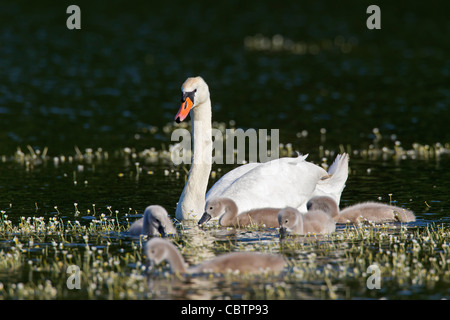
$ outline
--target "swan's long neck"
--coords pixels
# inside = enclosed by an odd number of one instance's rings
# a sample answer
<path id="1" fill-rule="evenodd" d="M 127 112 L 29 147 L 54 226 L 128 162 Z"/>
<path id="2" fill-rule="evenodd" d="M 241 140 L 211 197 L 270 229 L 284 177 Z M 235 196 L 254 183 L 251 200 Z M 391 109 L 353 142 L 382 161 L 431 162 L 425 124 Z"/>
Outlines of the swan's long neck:
<path id="1" fill-rule="evenodd" d="M 208 184 L 209 176 L 211 171 L 212 155 L 211 104 L 210 98 L 207 101 L 196 106 L 191 112 L 192 135 L 193 152 L 192 161 L 187 180 L 176 209 L 176 217 L 178 220 L 189 219 L 197 219 L 203 214 L 205 203 L 205 196 Z"/>

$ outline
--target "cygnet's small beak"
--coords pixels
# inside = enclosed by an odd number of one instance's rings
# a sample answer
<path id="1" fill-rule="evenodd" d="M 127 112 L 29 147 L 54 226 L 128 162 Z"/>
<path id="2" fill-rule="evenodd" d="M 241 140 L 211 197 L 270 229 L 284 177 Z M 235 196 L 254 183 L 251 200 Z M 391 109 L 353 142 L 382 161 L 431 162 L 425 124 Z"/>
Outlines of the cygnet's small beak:
<path id="1" fill-rule="evenodd" d="M 158 231 L 161 235 L 163 237 L 167 236 L 166 235 L 165 228 L 164 226 L 160 224 L 157 229 L 158 229 Z"/>
<path id="2" fill-rule="evenodd" d="M 187 116 L 192 108 L 194 104 L 194 91 L 190 92 L 186 92 L 182 94 L 181 102 L 182 102 L 180 109 L 176 115 L 174 120 L 178 123 L 182 122 Z"/>
<path id="3" fill-rule="evenodd" d="M 198 225 L 201 225 L 207 222 L 211 219 L 211 215 L 209 215 L 209 214 L 205 212 L 200 219 L 198 223 Z"/>
<path id="4" fill-rule="evenodd" d="M 285 236 L 287 233 L 287 228 L 285 227 L 280 227 L 279 230 L 281 236 Z"/>

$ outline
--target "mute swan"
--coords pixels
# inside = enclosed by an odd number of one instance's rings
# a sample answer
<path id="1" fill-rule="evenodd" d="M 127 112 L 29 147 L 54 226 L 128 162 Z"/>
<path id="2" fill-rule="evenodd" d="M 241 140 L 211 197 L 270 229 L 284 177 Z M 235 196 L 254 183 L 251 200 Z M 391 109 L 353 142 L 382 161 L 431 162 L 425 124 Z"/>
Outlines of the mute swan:
<path id="1" fill-rule="evenodd" d="M 226 227 L 243 227 L 252 225 L 265 226 L 270 228 L 274 228 L 278 227 L 278 223 L 277 216 L 280 209 L 274 208 L 265 208 L 255 209 L 238 214 L 238 208 L 233 200 L 228 198 L 213 198 L 215 199 L 208 200 L 205 206 L 205 212 L 198 223 L 200 225 L 209 221 L 210 219 L 219 217 L 219 225 Z"/>
<path id="2" fill-rule="evenodd" d="M 223 273 L 231 271 L 239 271 L 245 273 L 253 273 L 270 271 L 275 272 L 281 271 L 285 265 L 285 261 L 283 257 L 278 255 L 243 252 L 236 252 L 221 255 L 211 260 L 202 263 L 193 267 L 187 268 L 183 258 L 176 246 L 166 240 L 159 238 L 152 238 L 145 244 L 145 253 L 147 258 L 147 262 L 150 268 L 160 263 L 164 260 L 168 261 L 173 272 L 178 273 Z"/>
<path id="3" fill-rule="evenodd" d="M 306 161 L 307 155 L 294 158 L 282 158 L 262 163 L 251 163 L 240 166 L 226 174 L 214 184 L 206 195 L 206 201 L 219 196 L 233 199 L 241 212 L 264 207 L 281 208 L 288 206 L 296 207 L 303 212 L 307 212 L 306 205 L 307 200 L 316 195 L 328 195 L 334 198 L 338 203 L 348 175 L 348 154 L 338 155 L 327 173 L 323 168 Z M 181 108 L 174 118 L 178 123 L 184 120 L 190 112 L 193 136 L 193 151 L 192 162 L 186 183 L 178 202 L 175 215 L 178 220 L 189 219 L 199 219 L 203 211 L 205 203 L 205 195 L 212 163 L 211 103 L 208 85 L 200 76 L 186 79 L 182 86 Z"/>
<path id="4" fill-rule="evenodd" d="M 413 212 L 409 210 L 396 206 L 373 202 L 365 202 L 356 204 L 345 208 L 339 212 L 338 206 L 332 198 L 324 196 L 317 197 L 314 197 L 308 201 L 307 208 L 315 211 L 320 210 L 326 212 L 332 216 L 337 223 L 357 223 L 365 221 L 369 221 L 377 223 L 392 222 L 411 222 L 415 221 L 415 216 Z"/>
<path id="5" fill-rule="evenodd" d="M 162 207 L 158 205 L 151 205 L 146 208 L 144 212 L 144 217 L 137 220 L 131 225 L 128 231 L 129 235 L 134 236 L 144 235 L 153 236 L 159 234 L 164 237 L 167 234 L 176 234 L 176 230 L 171 221 L 166 210 Z"/>
<path id="6" fill-rule="evenodd" d="M 287 232 L 300 235 L 304 235 L 308 233 L 327 234 L 334 232 L 336 227 L 336 224 L 332 217 L 327 213 L 319 210 L 309 211 L 303 214 L 296 209 L 291 207 L 287 207 L 279 211 L 278 215 L 278 219 L 281 235 L 283 235 Z"/>

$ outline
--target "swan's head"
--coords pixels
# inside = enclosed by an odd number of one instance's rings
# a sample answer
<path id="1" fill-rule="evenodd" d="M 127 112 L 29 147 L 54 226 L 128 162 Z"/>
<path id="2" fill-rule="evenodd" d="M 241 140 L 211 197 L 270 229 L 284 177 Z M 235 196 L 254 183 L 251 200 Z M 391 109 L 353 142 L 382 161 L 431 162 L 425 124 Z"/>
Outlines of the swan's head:
<path id="1" fill-rule="evenodd" d="M 225 199 L 219 198 L 215 198 L 208 201 L 205 206 L 205 211 L 198 223 L 200 225 L 201 225 L 209 221 L 210 219 L 219 217 L 223 215 L 225 213 L 226 209 L 225 203 Z"/>
<path id="2" fill-rule="evenodd" d="M 170 219 L 166 210 L 162 207 L 158 205 L 153 205 L 147 207 L 144 213 L 144 232 L 148 235 L 153 235 L 158 231 L 163 237 L 169 234 L 175 234 L 176 231 Z"/>
<path id="3" fill-rule="evenodd" d="M 189 113 L 191 109 L 193 109 L 197 106 L 203 103 L 209 99 L 209 90 L 208 86 L 204 80 L 199 76 L 197 77 L 191 77 L 186 80 L 183 84 L 181 88 L 182 93 L 181 100 L 181 106 L 178 112 L 175 117 L 175 122 L 179 123 L 185 119 Z"/>
<path id="4" fill-rule="evenodd" d="M 278 216 L 277 216 L 279 224 L 280 232 L 283 236 L 287 231 L 291 231 L 302 221 L 299 221 L 299 216 L 300 214 L 297 209 L 291 207 L 287 207 L 279 211 Z"/>
<path id="5" fill-rule="evenodd" d="M 325 196 L 317 196 L 310 199 L 307 204 L 307 210 L 309 211 L 313 211 L 317 210 L 322 211 L 332 216 L 333 217 L 338 214 L 338 207 L 335 201 L 331 197 Z"/>

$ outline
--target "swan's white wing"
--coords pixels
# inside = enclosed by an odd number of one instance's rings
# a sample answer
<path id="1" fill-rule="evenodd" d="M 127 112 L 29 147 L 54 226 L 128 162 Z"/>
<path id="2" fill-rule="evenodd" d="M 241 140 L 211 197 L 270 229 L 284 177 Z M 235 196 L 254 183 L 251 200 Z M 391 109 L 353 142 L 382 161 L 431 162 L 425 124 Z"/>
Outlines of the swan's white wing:
<path id="1" fill-rule="evenodd" d="M 345 153 L 340 155 L 338 155 L 333 163 L 328 170 L 329 178 L 320 180 L 317 185 L 317 187 L 314 192 L 313 196 L 321 196 L 325 195 L 333 198 L 339 206 L 341 194 L 345 187 L 345 183 L 348 177 L 348 170 L 349 154 Z"/>
<path id="2" fill-rule="evenodd" d="M 249 164 L 242 165 L 230 171 L 220 178 L 211 188 L 206 195 L 206 201 L 217 197 L 225 191 L 234 181 L 238 179 L 249 171 L 262 164 L 263 163 L 247 163 Z"/>
<path id="3" fill-rule="evenodd" d="M 220 178 L 211 188 L 206 195 L 206 201 L 210 200 L 223 194 L 230 186 L 233 183 L 244 175 L 248 172 L 254 169 L 259 166 L 265 163 L 247 163 L 249 164 L 242 165 L 230 171 Z M 298 158 L 282 158 L 285 159 L 292 159 L 292 163 L 295 164 L 304 160 L 308 157 L 308 154 L 304 155 L 298 154 Z M 281 159 L 275 159 L 274 161 L 278 161 Z"/>
<path id="4" fill-rule="evenodd" d="M 257 208 L 270 207 L 281 208 L 287 206 L 291 206 L 297 208 L 305 205 L 316 188 L 317 183 L 322 177 L 327 175 L 326 171 L 320 167 L 305 161 L 306 156 L 301 156 L 296 158 L 283 158 L 270 161 L 256 166 L 235 180 L 227 187 L 220 192 L 214 193 L 215 196 L 226 197 L 233 199 L 241 212 Z"/>

